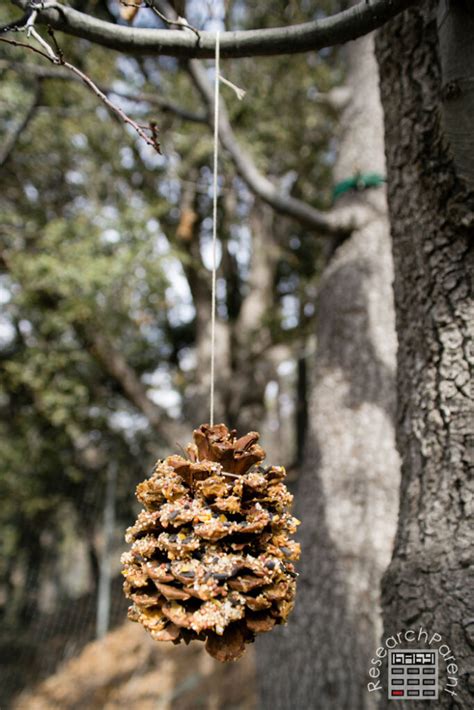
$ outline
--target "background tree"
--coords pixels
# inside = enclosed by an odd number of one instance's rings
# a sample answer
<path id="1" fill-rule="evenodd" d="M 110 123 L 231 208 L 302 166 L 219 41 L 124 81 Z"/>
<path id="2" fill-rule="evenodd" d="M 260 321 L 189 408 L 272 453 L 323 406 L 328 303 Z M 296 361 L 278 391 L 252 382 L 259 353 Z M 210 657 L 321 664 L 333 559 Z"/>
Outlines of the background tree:
<path id="1" fill-rule="evenodd" d="M 299 597 L 290 625 L 260 641 L 262 649 L 256 658 L 261 671 L 261 707 L 376 708 L 377 698 L 367 692 L 367 671 L 382 630 L 379 590 L 381 576 L 389 561 L 395 529 L 399 478 L 399 463 L 394 441 L 395 367 L 396 341 L 391 283 L 393 276 L 385 192 L 384 188 L 344 192 L 335 206 L 358 208 L 363 225 L 331 253 L 317 289 L 316 340 L 310 395 L 310 425 L 305 456 L 296 491 L 297 514 L 301 519 L 302 560 L 300 564 Z M 346 50 L 347 71 L 346 86 L 348 99 L 338 126 L 338 156 L 333 173 L 341 185 L 351 175 L 385 174 L 382 112 L 379 98 L 377 69 L 372 35 L 349 45 Z"/>

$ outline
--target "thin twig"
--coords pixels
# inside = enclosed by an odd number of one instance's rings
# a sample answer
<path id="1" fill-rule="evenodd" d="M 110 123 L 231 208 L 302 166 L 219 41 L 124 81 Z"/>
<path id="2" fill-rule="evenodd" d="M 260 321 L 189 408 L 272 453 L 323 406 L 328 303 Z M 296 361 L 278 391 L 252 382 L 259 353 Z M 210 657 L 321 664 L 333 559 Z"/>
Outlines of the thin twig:
<path id="1" fill-rule="evenodd" d="M 28 43 L 3 37 L 0 37 L 0 41 L 18 47 L 23 47 L 41 56 L 56 65 L 62 66 L 67 69 L 81 80 L 108 108 L 120 118 L 122 122 L 132 127 L 143 141 L 154 149 L 157 153 L 161 154 L 161 149 L 159 141 L 157 124 L 152 122 L 147 126 L 141 126 L 135 121 L 122 109 L 111 101 L 92 79 L 74 65 L 64 59 L 63 53 L 58 44 L 51 28 L 48 28 L 48 33 L 52 39 L 57 52 L 39 35 L 34 26 L 34 11 L 29 17 L 27 23 L 22 29 L 39 42 L 44 51 Z M 148 130 L 151 135 L 146 134 Z"/>
<path id="2" fill-rule="evenodd" d="M 199 42 L 200 38 L 200 32 L 188 22 L 186 18 L 178 16 L 177 20 L 173 20 L 165 16 L 154 4 L 153 0 L 145 0 L 145 4 L 166 24 L 172 26 L 176 26 L 187 29 L 191 30 L 197 37 Z"/>
<path id="3" fill-rule="evenodd" d="M 171 19 L 167 17 L 157 8 L 152 0 L 145 0 L 145 6 L 147 7 L 166 24 L 170 26 L 176 26 L 188 29 L 195 33 L 199 41 L 200 37 L 199 30 L 191 25 L 189 23 L 186 18 L 178 16 L 176 20 Z M 141 1 L 135 2 L 131 2 L 127 0 L 119 0 L 122 6 L 139 9 L 144 6 Z"/>
<path id="4" fill-rule="evenodd" d="M 20 18 L 7 24 L 0 27 L 0 34 L 13 31 L 17 31 L 25 28 L 31 13 L 27 12 Z"/>
<path id="5" fill-rule="evenodd" d="M 163 98 L 155 93 L 148 92 L 142 92 L 138 93 L 122 91 L 111 86 L 106 86 L 98 83 L 99 88 L 106 94 L 118 97 L 134 103 L 147 103 L 160 109 L 164 112 L 171 113 L 184 120 L 196 123 L 207 123 L 207 114 L 203 113 L 195 113 L 166 99 Z M 11 70 L 22 74 L 27 73 L 32 76 L 41 79 L 80 82 L 79 78 L 71 75 L 68 70 L 59 68 L 53 69 L 26 62 L 21 62 L 9 61 L 0 59 L 0 71 L 5 70 Z"/>
<path id="6" fill-rule="evenodd" d="M 0 37 L 0 41 L 11 45 L 17 47 L 22 47 L 30 50 L 46 59 L 51 62 L 52 61 L 49 55 L 33 46 L 30 44 L 16 40 Z"/>
<path id="7" fill-rule="evenodd" d="M 62 57 L 60 54 L 56 54 L 49 44 L 45 41 L 42 37 L 35 29 L 32 25 L 28 26 L 27 35 L 28 37 L 32 36 L 44 49 L 48 55 L 51 61 L 56 64 L 61 63 Z"/>
<path id="8" fill-rule="evenodd" d="M 126 124 L 130 125 L 145 142 L 153 148 L 157 152 L 161 154 L 161 148 L 158 139 L 156 123 L 152 122 L 147 127 L 141 126 L 135 121 L 118 106 L 108 99 L 108 98 L 90 78 L 75 66 L 64 60 L 61 64 L 80 78 L 82 82 L 86 84 L 96 96 L 100 98 L 106 106 L 118 116 Z M 145 129 L 151 131 L 151 137 L 145 133 Z"/>

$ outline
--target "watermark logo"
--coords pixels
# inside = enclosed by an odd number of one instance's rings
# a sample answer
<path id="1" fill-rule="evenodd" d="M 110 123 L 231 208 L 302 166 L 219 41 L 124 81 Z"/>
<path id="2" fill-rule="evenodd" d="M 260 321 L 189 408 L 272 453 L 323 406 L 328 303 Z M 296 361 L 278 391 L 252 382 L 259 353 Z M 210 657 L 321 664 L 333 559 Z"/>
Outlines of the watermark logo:
<path id="1" fill-rule="evenodd" d="M 388 699 L 438 699 L 438 652 L 421 649 L 398 649 L 389 651 L 388 658 Z"/>
<path id="2" fill-rule="evenodd" d="M 377 649 L 369 670 L 370 681 L 367 686 L 369 692 L 383 691 L 382 679 L 386 664 L 388 681 L 386 691 L 390 700 L 437 700 L 440 690 L 440 678 L 443 680 L 442 692 L 446 692 L 453 696 L 457 694 L 456 689 L 458 684 L 456 659 L 448 645 L 443 642 L 442 636 L 438 633 L 430 633 L 422 627 L 418 629 L 409 629 L 387 638 L 382 646 Z"/>

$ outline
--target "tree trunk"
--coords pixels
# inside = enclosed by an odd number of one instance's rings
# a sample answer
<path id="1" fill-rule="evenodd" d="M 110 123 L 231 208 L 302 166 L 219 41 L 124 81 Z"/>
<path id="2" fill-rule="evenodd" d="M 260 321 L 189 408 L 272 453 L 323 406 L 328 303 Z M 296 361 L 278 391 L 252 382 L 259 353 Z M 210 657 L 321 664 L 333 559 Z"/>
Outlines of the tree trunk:
<path id="1" fill-rule="evenodd" d="M 317 314 L 317 348 L 311 393 L 308 441 L 302 475 L 297 484 L 296 513 L 301 519 L 302 558 L 296 607 L 286 628 L 262 638 L 257 655 L 263 708 L 285 709 L 352 710 L 375 708 L 375 699 L 366 689 L 369 660 L 375 651 L 381 628 L 379 589 L 381 575 L 389 561 L 395 529 L 399 472 L 393 428 L 395 357 L 396 346 L 391 285 L 392 269 L 384 188 L 344 194 L 337 204 L 338 209 L 356 208 L 362 225 L 335 251 L 321 281 Z M 335 180 L 342 180 L 360 173 L 384 173 L 383 130 L 372 36 L 347 47 L 351 98 L 341 118 L 342 133 Z"/>
<path id="2" fill-rule="evenodd" d="M 440 635 L 456 660 L 446 664 L 440 648 L 440 697 L 436 708 L 471 708 L 474 704 L 474 565 L 472 523 L 472 480 L 468 476 L 468 446 L 474 412 L 469 397 L 469 358 L 467 346 L 473 320 L 468 275 L 474 263 L 468 241 L 474 230 L 473 195 L 464 191 L 456 159 L 442 130 L 442 86 L 434 2 L 427 2 L 399 16 L 378 35 L 378 49 L 385 120 L 390 205 L 395 273 L 396 318 L 399 343 L 397 439 L 402 458 L 401 504 L 394 556 L 383 582 L 383 605 L 386 636 L 421 626 Z M 423 707 L 422 702 L 414 701 L 410 708 Z M 447 676 L 459 681 L 448 682 Z"/>
<path id="3" fill-rule="evenodd" d="M 279 252 L 274 233 L 274 212 L 257 198 L 252 208 L 249 221 L 252 235 L 252 250 L 247 292 L 243 298 L 238 318 L 233 326 L 233 375 L 229 390 L 230 394 L 228 411 L 229 423 L 243 433 L 259 428 L 258 423 L 265 420 L 265 389 L 275 367 L 267 353 L 272 343 L 272 338 L 268 322 L 275 296 L 275 274 Z"/>
<path id="4" fill-rule="evenodd" d="M 449 142 L 458 177 L 462 178 L 473 190 L 474 186 L 474 19 L 474 9 L 469 0 L 440 0 L 438 4 L 438 33 L 440 49 L 442 84 L 442 108 L 445 134 Z"/>
<path id="5" fill-rule="evenodd" d="M 181 246 L 187 249 L 190 259 L 185 266 L 185 270 L 196 313 L 196 339 L 195 343 L 196 355 L 195 382 L 189 389 L 185 404 L 186 419 L 194 426 L 209 421 L 211 372 L 211 272 L 205 268 L 202 258 L 200 239 L 202 220 L 196 186 L 191 184 L 186 187 L 181 206 L 181 218 L 176 237 Z M 225 420 L 226 404 L 224 395 L 231 371 L 230 354 L 230 330 L 228 322 L 219 317 L 217 311 L 215 327 L 215 396 L 214 409 L 216 423 Z M 197 181 L 197 172 L 191 171 L 192 182 Z M 220 264 L 218 264 L 218 279 L 220 276 Z"/>

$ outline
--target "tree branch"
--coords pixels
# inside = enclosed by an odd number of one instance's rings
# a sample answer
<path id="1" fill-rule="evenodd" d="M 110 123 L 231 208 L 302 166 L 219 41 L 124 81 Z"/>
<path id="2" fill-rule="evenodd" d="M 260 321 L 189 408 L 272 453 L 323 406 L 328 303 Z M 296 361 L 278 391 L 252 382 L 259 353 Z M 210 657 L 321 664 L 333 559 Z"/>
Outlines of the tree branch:
<path id="1" fill-rule="evenodd" d="M 32 25 L 28 29 L 29 34 L 37 40 L 44 49 L 44 51 L 39 49 L 28 43 L 7 38 L 0 36 L 0 42 L 27 49 L 41 56 L 46 59 L 54 65 L 59 65 L 70 71 L 98 97 L 107 107 L 111 111 L 118 116 L 123 123 L 128 125 L 133 128 L 142 140 L 151 147 L 159 154 L 161 151 L 156 123 L 151 121 L 148 126 L 142 126 L 135 121 L 122 109 L 111 101 L 89 76 L 83 72 L 74 65 L 65 60 L 62 52 L 57 45 L 53 31 L 48 27 L 48 31 L 52 38 L 55 45 L 55 50 L 42 38 Z"/>
<path id="2" fill-rule="evenodd" d="M 235 137 L 222 95 L 221 95 L 219 113 L 219 140 L 230 156 L 239 174 L 253 193 L 280 213 L 293 218 L 302 224 L 327 236 L 350 232 L 353 227 L 346 214 L 342 220 L 342 213 L 325 213 L 300 200 L 278 190 L 276 186 L 263 174 L 259 171 L 252 159 Z M 188 67 L 189 74 L 208 108 L 209 122 L 212 127 L 213 115 L 213 88 L 207 76 L 206 69 L 196 60 L 190 60 Z"/>
<path id="3" fill-rule="evenodd" d="M 220 142 L 228 152 L 239 174 L 252 192 L 278 212 L 295 219 L 302 224 L 327 236 L 343 237 L 348 234 L 355 228 L 356 216 L 351 210 L 338 210 L 337 214 L 333 212 L 323 213 L 310 205 L 287 194 L 280 192 L 270 180 L 258 170 L 252 158 L 241 145 L 233 132 L 223 96 L 220 96 L 220 110 L 218 131 Z M 197 60 L 191 60 L 187 65 L 187 69 L 206 106 L 208 125 L 213 129 L 214 96 L 213 85 L 209 80 L 204 66 Z M 174 9 L 167 0 L 155 0 L 169 16 L 176 17 Z"/>
<path id="4" fill-rule="evenodd" d="M 280 213 L 295 219 L 302 224 L 327 236 L 342 236 L 350 232 L 354 227 L 353 215 L 347 211 L 323 212 L 303 201 L 282 192 L 263 174 L 258 170 L 252 158 L 241 145 L 235 135 L 230 122 L 222 95 L 220 105 L 219 140 L 229 154 L 239 174 L 253 193 Z M 184 120 L 199 122 L 208 122 L 212 128 L 213 90 L 203 66 L 196 60 L 190 60 L 188 67 L 189 73 L 205 104 L 207 110 L 205 114 L 196 114 L 161 99 L 156 94 L 143 94 L 135 95 L 124 92 L 117 92 L 112 89 L 93 85 L 96 94 L 121 117 L 124 122 L 128 123 L 131 119 L 123 119 L 121 115 L 122 111 L 108 100 L 106 93 L 112 93 L 131 101 L 144 101 L 153 104 L 160 105 L 163 109 L 174 113 Z M 34 75 L 45 78 L 80 81 L 89 85 L 81 72 L 71 65 L 63 61 L 64 69 L 60 67 L 50 70 L 32 65 L 26 65 Z M 12 67 L 18 70 L 26 66 L 20 63 Z M 24 47 L 33 48 L 25 43 Z M 72 70 L 73 74 L 66 70 Z"/>
<path id="5" fill-rule="evenodd" d="M 84 331 L 84 337 L 91 351 L 107 372 L 119 385 L 126 396 L 145 416 L 156 431 L 164 435 L 163 424 L 164 416 L 162 411 L 147 395 L 146 388 L 120 352 L 113 347 L 104 334 L 94 327 L 85 329 L 81 327 L 79 331 Z"/>
<path id="6" fill-rule="evenodd" d="M 40 96 L 40 86 L 36 86 L 32 100 L 24 115 L 21 119 L 5 137 L 3 144 L 0 148 L 0 167 L 4 167 L 11 156 L 19 140 L 30 122 L 33 118 L 37 109 Z"/>
<path id="7" fill-rule="evenodd" d="M 172 113 L 181 119 L 189 122 L 202 123 L 207 123 L 207 116 L 203 113 L 195 113 L 173 102 L 163 98 L 154 93 L 142 92 L 138 93 L 115 90 L 114 88 L 97 84 L 98 88 L 105 94 L 110 95 L 114 95 L 134 103 L 146 103 L 159 108 L 166 113 Z M 19 74 L 24 74 L 45 80 L 73 81 L 83 84 L 80 78 L 72 74 L 59 66 L 54 69 L 25 62 L 19 62 L 4 60 L 0 60 L 0 70 L 4 71 L 9 70 L 13 71 Z"/>
<path id="8" fill-rule="evenodd" d="M 301 53 L 339 44 L 358 38 L 378 28 L 390 19 L 420 0 L 368 0 L 360 3 L 332 16 L 293 26 L 259 30 L 222 32 L 220 42 L 220 50 L 222 58 Z M 33 5 L 39 11 L 38 21 L 64 32 L 116 50 L 136 54 L 151 54 L 168 55 L 184 58 L 209 58 L 215 55 L 215 32 L 200 32 L 198 38 L 194 33 L 177 30 L 169 30 L 126 27 L 98 19 L 57 2 L 47 0 L 46 9 L 40 9 L 40 2 Z M 24 11 L 32 8 L 32 0 L 10 0 Z"/>
<path id="9" fill-rule="evenodd" d="M 128 363 L 122 354 L 104 334 L 100 332 L 96 326 L 87 326 L 75 324 L 77 332 L 85 341 L 90 351 L 96 358 L 110 377 L 118 384 L 124 395 L 146 418 L 151 426 L 159 435 L 164 442 L 171 445 L 183 437 L 183 424 L 169 418 L 162 408 L 155 404 L 152 399 L 148 396 L 147 389 L 135 371 Z"/>
<path id="10" fill-rule="evenodd" d="M 179 422 L 172 421 L 163 409 L 154 403 L 147 393 L 147 389 L 136 372 L 128 363 L 123 355 L 103 332 L 99 330 L 96 323 L 76 320 L 72 324 L 79 338 L 84 344 L 87 349 L 96 359 L 110 378 L 117 383 L 126 399 L 144 415 L 153 429 L 161 436 L 164 441 L 170 444 L 180 438 L 183 430 Z M 7 249 L 0 250 L 0 263 L 6 271 L 11 272 L 12 268 Z M 49 301 L 50 307 L 56 307 L 61 298 L 58 294 L 46 291 L 42 293 Z"/>
<path id="11" fill-rule="evenodd" d="M 98 88 L 105 94 L 112 94 L 126 100 L 135 103 L 146 103 L 159 108 L 165 113 L 171 113 L 184 121 L 189 121 L 193 123 L 207 123 L 207 116 L 203 113 L 196 113 L 163 98 L 157 94 L 145 92 L 136 93 L 125 91 L 118 91 L 110 86 L 104 86 L 97 83 Z M 82 80 L 77 76 L 72 75 L 69 71 L 61 67 L 55 69 L 25 62 L 16 62 L 0 59 L 0 70 L 6 71 L 9 69 L 20 74 L 27 74 L 38 79 L 50 79 L 54 81 L 73 81 L 83 84 Z"/>
<path id="12" fill-rule="evenodd" d="M 152 399 L 148 396 L 147 389 L 136 372 L 128 363 L 123 355 L 103 332 L 98 329 L 96 324 L 87 324 L 75 321 L 74 327 L 79 337 L 110 378 L 116 382 L 125 398 L 140 412 L 144 415 L 152 429 L 157 432 L 163 441 L 170 445 L 180 438 L 182 431 L 182 426 L 177 422 L 172 421 L 161 407 L 154 403 Z"/>

